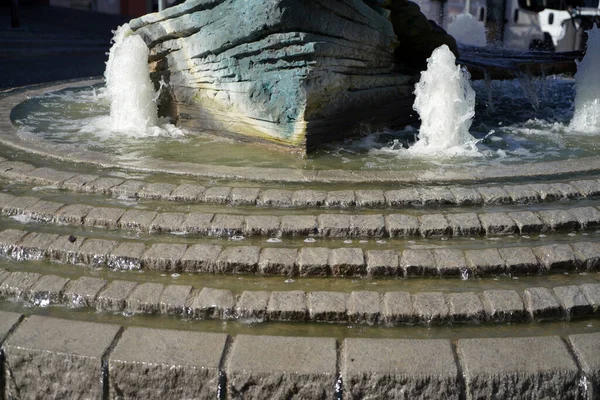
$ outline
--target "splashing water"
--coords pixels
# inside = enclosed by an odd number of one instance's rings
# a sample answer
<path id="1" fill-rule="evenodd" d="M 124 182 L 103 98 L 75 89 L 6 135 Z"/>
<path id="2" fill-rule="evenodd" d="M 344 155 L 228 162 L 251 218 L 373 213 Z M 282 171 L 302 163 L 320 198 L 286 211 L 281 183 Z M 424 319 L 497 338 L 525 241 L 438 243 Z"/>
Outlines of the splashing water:
<path id="1" fill-rule="evenodd" d="M 418 113 L 422 121 L 417 142 L 407 151 L 413 154 L 424 155 L 477 155 L 476 140 L 469 132 L 475 112 L 475 93 L 470 84 L 468 72 L 455 64 L 456 58 L 445 44 L 434 50 L 428 61 L 427 70 L 422 72 L 420 80 L 415 87 L 415 101 L 413 107 Z"/>
<path id="2" fill-rule="evenodd" d="M 159 124 L 163 122 L 158 117 L 156 101 L 158 96 L 150 79 L 148 63 L 149 50 L 142 38 L 134 34 L 127 23 L 116 29 L 113 39 L 114 43 L 110 50 L 105 72 L 106 94 L 110 101 L 110 118 L 109 127 L 111 131 L 124 133 L 131 136 L 157 136 L 162 135 L 179 136 L 184 133 L 170 124 Z"/>
<path id="3" fill-rule="evenodd" d="M 464 13 L 456 16 L 448 26 L 448 33 L 453 36 L 458 43 L 470 46 L 482 47 L 486 47 L 486 31 L 484 23 L 478 20 L 470 14 Z"/>
<path id="4" fill-rule="evenodd" d="M 570 125 L 571 130 L 587 133 L 596 133 L 600 132 L 600 79 L 598 79 L 598 68 L 600 68 L 600 29 L 595 26 L 592 30 L 588 31 L 588 38 L 586 54 L 582 61 L 578 63 L 577 70 L 575 77 L 576 94 L 575 101 L 575 111 L 572 119 Z"/>

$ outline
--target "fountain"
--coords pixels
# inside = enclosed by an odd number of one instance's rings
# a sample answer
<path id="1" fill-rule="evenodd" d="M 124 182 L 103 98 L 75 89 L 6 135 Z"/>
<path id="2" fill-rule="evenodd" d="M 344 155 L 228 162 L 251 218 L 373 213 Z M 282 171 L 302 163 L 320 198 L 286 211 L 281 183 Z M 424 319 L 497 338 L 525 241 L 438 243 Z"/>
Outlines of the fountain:
<path id="1" fill-rule="evenodd" d="M 388 82 L 407 96 L 415 90 L 415 109 L 422 123 L 395 130 L 363 129 L 364 136 L 324 146 L 305 157 L 210 132 L 180 130 L 163 119 L 178 95 L 180 65 L 160 66 L 156 45 L 150 49 L 151 76 L 145 76 L 146 46 L 126 27 L 119 28 L 107 67 L 106 80 L 85 80 L 22 88 L 0 94 L 0 341 L 2 347 L 0 388 L 6 397 L 199 398 L 463 398 L 514 397 L 591 398 L 599 391 L 597 354 L 600 338 L 598 315 L 600 284 L 600 164 L 595 136 L 573 127 L 581 103 L 592 104 L 591 95 L 581 96 L 590 63 L 598 53 L 594 46 L 599 37 L 592 32 L 588 53 L 576 78 L 548 77 L 538 109 L 533 109 L 516 81 L 471 81 L 446 48 L 436 49 L 416 86 L 377 76 L 360 75 L 355 84 Z M 278 47 L 263 36 L 252 38 L 268 48 L 264 54 L 251 43 L 227 45 L 232 64 L 245 55 L 281 60 L 297 74 L 301 60 L 290 53 L 292 46 L 311 47 L 292 31 Z M 205 21 L 202 13 L 224 5 L 233 14 L 233 1 L 197 1 L 131 22 L 134 27 L 162 21 L 172 47 L 180 39 L 169 19 Z M 381 21 L 373 9 L 342 0 L 319 4 L 335 8 L 337 14 Z M 220 103 L 244 98 L 214 88 L 227 82 L 208 82 L 197 57 L 191 62 L 197 79 Z M 258 106 L 278 113 L 280 104 L 263 102 L 269 91 L 272 103 L 290 101 L 273 85 L 254 92 Z M 324 75 L 305 104 L 338 96 L 348 80 L 336 86 L 338 91 L 317 96 L 327 80 Z M 228 61 L 206 53 L 203 59 L 214 73 Z M 215 106 L 206 120 L 226 122 L 239 109 L 218 114 Z M 270 5 L 247 1 L 240 10 L 246 13 Z M 305 127 L 296 119 L 285 126 L 297 133 Z M 179 124 L 191 106 L 178 103 Z M 236 129 L 249 121 L 243 116 L 229 123 Z M 488 92 L 495 98 L 493 111 L 484 105 Z M 380 100 L 386 86 L 380 86 L 372 94 Z M 265 29 L 277 30 L 280 14 Z M 234 67 L 219 72 L 233 80 Z M 199 33 L 188 25 L 185 38 Z M 261 126 L 274 133 L 273 120 Z M 193 8 L 193 18 L 179 12 Z"/>

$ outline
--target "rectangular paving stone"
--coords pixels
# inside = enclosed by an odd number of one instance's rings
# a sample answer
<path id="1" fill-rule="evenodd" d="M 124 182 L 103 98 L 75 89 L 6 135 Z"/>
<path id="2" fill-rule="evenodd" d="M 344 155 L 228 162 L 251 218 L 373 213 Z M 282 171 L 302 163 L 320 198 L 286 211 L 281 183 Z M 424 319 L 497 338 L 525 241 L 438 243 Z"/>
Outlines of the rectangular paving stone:
<path id="1" fill-rule="evenodd" d="M 336 276 L 354 276 L 359 275 L 363 276 L 366 275 L 366 266 L 364 254 L 362 248 L 337 248 L 331 250 L 330 261 L 329 263 L 332 270 L 332 274 Z"/>
<path id="2" fill-rule="evenodd" d="M 399 266 L 399 255 L 393 250 L 367 250 L 366 255 L 366 269 L 368 277 L 380 277 L 384 276 L 388 277 L 395 276 L 402 276 L 403 272 Z"/>
<path id="3" fill-rule="evenodd" d="M 456 249 L 433 249 L 432 252 L 433 253 L 439 276 L 457 276 L 466 273 L 467 265 L 463 251 Z"/>
<path id="4" fill-rule="evenodd" d="M 382 310 L 382 318 L 384 323 L 388 325 L 392 325 L 408 323 L 412 323 L 415 319 L 411 295 L 407 292 L 395 291 L 393 292 L 387 292 L 383 294 L 382 301 L 383 305 Z"/>
<path id="5" fill-rule="evenodd" d="M 161 233 L 180 232 L 184 232 L 183 226 L 184 222 L 189 216 L 185 213 L 159 213 L 154 220 L 150 223 L 149 230 L 152 233 Z"/>
<path id="6" fill-rule="evenodd" d="M 543 232 L 550 231 L 571 231 L 577 229 L 578 223 L 574 216 L 571 215 L 568 211 L 564 210 L 541 210 L 537 212 L 539 216 L 544 225 Z"/>
<path id="7" fill-rule="evenodd" d="M 244 220 L 244 227 L 243 231 L 245 235 L 252 236 L 258 235 L 267 236 L 277 236 L 280 231 L 281 220 L 280 217 L 275 216 L 261 215 L 253 215 L 251 216 L 246 216 Z"/>
<path id="8" fill-rule="evenodd" d="M 11 255 L 12 251 L 28 232 L 19 230 L 11 229 L 0 231 L 0 254 L 5 255 Z"/>
<path id="9" fill-rule="evenodd" d="M 600 212 L 596 208 L 590 207 L 579 207 L 567 209 L 567 212 L 573 216 L 573 218 L 577 221 L 579 229 L 587 229 L 598 228 L 600 225 Z"/>
<path id="10" fill-rule="evenodd" d="M 587 301 L 592 307 L 594 312 L 596 313 L 600 312 L 600 284 L 589 283 L 587 284 L 583 284 L 579 286 L 581 291 L 585 297 Z"/>
<path id="11" fill-rule="evenodd" d="M 596 196 L 600 195 L 600 182 L 593 180 L 577 180 L 569 182 L 569 184 L 579 191 L 584 197 L 589 197 Z"/>
<path id="12" fill-rule="evenodd" d="M 79 225 L 83 224 L 85 218 L 88 214 L 94 207 L 86 205 L 80 204 L 71 204 L 65 206 L 60 209 L 55 213 L 53 218 L 53 222 L 61 224 Z"/>
<path id="13" fill-rule="evenodd" d="M 167 285 L 161 293 L 159 303 L 159 310 L 160 314 L 167 315 L 182 316 L 187 315 L 187 311 L 186 304 L 192 293 L 193 287 L 189 285 Z"/>
<path id="14" fill-rule="evenodd" d="M 63 182 L 60 186 L 61 187 L 69 190 L 84 191 L 88 185 L 100 177 L 98 175 L 88 174 L 77 174 L 72 178 L 68 180 Z"/>
<path id="15" fill-rule="evenodd" d="M 349 295 L 347 293 L 326 291 L 316 291 L 308 293 L 308 307 L 309 317 L 311 321 L 328 322 L 342 322 L 347 321 L 347 303 Z"/>
<path id="16" fill-rule="evenodd" d="M 11 378 L 7 380 L 6 394 L 7 398 L 75 398 L 102 399 L 105 378 L 102 369 L 102 358 L 121 329 L 119 325 L 93 323 L 44 317 L 33 315 L 23 322 L 3 346 L 6 358 L 5 367 Z"/>
<path id="17" fill-rule="evenodd" d="M 292 276 L 297 274 L 296 260 L 298 255 L 298 249 L 290 248 L 263 248 L 260 253 L 258 268 L 261 273 L 267 275 L 281 275 Z"/>
<path id="18" fill-rule="evenodd" d="M 319 207 L 325 205 L 327 197 L 327 192 L 318 190 L 295 190 L 292 196 L 292 205 L 299 207 Z"/>
<path id="19" fill-rule="evenodd" d="M 305 291 L 296 290 L 291 291 L 275 291 L 271 293 L 267 307 L 267 318 L 271 321 L 306 321 L 308 316 L 307 297 Z"/>
<path id="20" fill-rule="evenodd" d="M 114 187 L 110 189 L 112 196 L 114 196 L 123 199 L 135 199 L 139 197 L 139 192 L 147 183 L 143 181 L 137 180 L 127 180 L 119 185 Z"/>
<path id="21" fill-rule="evenodd" d="M 79 237 L 72 235 L 61 235 L 47 247 L 50 261 L 57 261 L 63 263 L 75 264 L 77 261 L 77 254 L 85 238 Z"/>
<path id="22" fill-rule="evenodd" d="M 452 322 L 479 322 L 485 319 L 485 314 L 483 304 L 478 294 L 473 292 L 459 292 L 455 293 L 446 293 L 446 300 L 449 307 L 449 316 Z"/>
<path id="23" fill-rule="evenodd" d="M 345 237 L 350 235 L 351 223 L 351 216 L 344 214 L 322 214 L 317 217 L 318 225 L 319 235 L 326 237 Z"/>
<path id="24" fill-rule="evenodd" d="M 477 190 L 481 196 L 485 204 L 509 204 L 511 201 L 510 197 L 506 191 L 499 187 L 478 187 Z"/>
<path id="25" fill-rule="evenodd" d="M 44 307 L 55 304 L 60 303 L 64 289 L 69 281 L 69 279 L 53 275 L 43 275 L 32 287 L 29 292 L 28 298 L 30 302 L 37 306 Z"/>
<path id="26" fill-rule="evenodd" d="M 4 311 L 0 311 L 0 346 L 2 344 L 10 333 L 12 333 L 17 326 L 23 319 L 23 315 L 18 313 Z M 3 376 L 4 371 L 3 370 L 1 375 Z M 4 392 L 1 393 L 4 395 Z"/>
<path id="27" fill-rule="evenodd" d="M 27 296 L 28 296 L 32 287 L 38 282 L 41 277 L 41 274 L 30 272 L 17 271 L 13 272 L 0 283 L 0 296 L 6 300 L 27 300 Z"/>
<path id="28" fill-rule="evenodd" d="M 552 288 L 554 294 L 557 298 L 564 312 L 567 319 L 573 317 L 588 315 L 593 313 L 593 309 L 578 286 L 574 285 L 567 286 L 561 286 Z"/>
<path id="29" fill-rule="evenodd" d="M 393 214 L 385 216 L 385 227 L 390 237 L 403 237 L 416 236 L 420 235 L 419 225 L 419 221 L 416 217 L 408 215 L 402 214 Z"/>
<path id="30" fill-rule="evenodd" d="M 2 175 L 7 177 L 11 179 L 15 178 L 23 180 L 25 179 L 24 176 L 26 176 L 28 172 L 31 172 L 37 168 L 33 165 L 22 162 L 16 161 L 5 161 L 0 167 L 0 171 Z"/>
<path id="31" fill-rule="evenodd" d="M 207 188 L 204 192 L 204 201 L 211 203 L 224 204 L 229 200 L 231 191 L 231 187 L 224 187 L 216 186 Z"/>
<path id="32" fill-rule="evenodd" d="M 235 313 L 238 320 L 249 323 L 255 323 L 264 322 L 267 317 L 267 308 L 271 292 L 265 291 L 244 291 L 235 305 Z"/>
<path id="33" fill-rule="evenodd" d="M 93 207 L 88 213 L 83 220 L 83 224 L 87 226 L 113 228 L 117 227 L 119 220 L 125 212 L 123 209 L 116 208 L 100 207 Z"/>
<path id="34" fill-rule="evenodd" d="M 446 218 L 450 227 L 450 231 L 453 236 L 474 236 L 483 234 L 483 229 L 476 213 L 456 213 L 454 214 L 446 214 Z"/>
<path id="35" fill-rule="evenodd" d="M 118 227 L 121 229 L 126 229 L 144 231 L 149 231 L 150 226 L 153 220 L 156 218 L 157 214 L 155 211 L 150 211 L 130 209 L 123 214 L 118 221 Z"/>
<path id="36" fill-rule="evenodd" d="M 55 215 L 58 210 L 62 208 L 65 204 L 56 202 L 43 200 L 39 200 L 39 201 L 35 203 L 28 207 L 27 212 L 23 215 L 29 216 L 32 220 L 44 222 L 49 222 L 53 220 Z"/>
<path id="37" fill-rule="evenodd" d="M 538 233 L 544 230 L 544 224 L 537 216 L 537 215 L 530 211 L 523 211 L 521 212 L 516 212 L 508 213 L 508 216 L 514 220 L 517 226 L 519 231 L 522 235 L 525 234 Z"/>
<path id="38" fill-rule="evenodd" d="M 377 339 L 349 338 L 344 341 L 341 357 L 341 366 L 344 398 L 357 399 L 385 399 L 390 398 L 421 399 L 450 399 L 457 400 L 461 398 L 461 384 L 450 341 L 443 340 Z"/>
<path id="39" fill-rule="evenodd" d="M 183 271 L 192 272 L 203 272 L 216 271 L 216 262 L 222 250 L 222 246 L 218 245 L 202 244 L 196 244 L 189 246 L 181 258 L 180 263 L 180 267 Z"/>
<path id="40" fill-rule="evenodd" d="M 177 187 L 175 184 L 158 182 L 148 184 L 142 188 L 138 191 L 138 196 L 143 199 L 169 199 L 171 194 Z"/>
<path id="41" fill-rule="evenodd" d="M 370 237 L 368 238 L 388 236 L 385 227 L 385 220 L 382 214 L 367 214 L 365 215 L 352 215 L 351 218 L 350 235 L 360 237 Z"/>
<path id="42" fill-rule="evenodd" d="M 125 310 L 127 299 L 137 285 L 137 282 L 116 280 L 111 282 L 100 292 L 96 298 L 96 310 L 104 312 L 120 312 Z"/>
<path id="43" fill-rule="evenodd" d="M 449 318 L 449 307 L 442 292 L 420 292 L 412 295 L 413 309 L 414 315 L 417 320 L 428 324 L 444 322 Z"/>
<path id="44" fill-rule="evenodd" d="M 471 188 L 459 187 L 450 187 L 449 189 L 455 199 L 457 205 L 478 205 L 483 203 L 483 199 L 480 193 L 476 190 Z"/>
<path id="45" fill-rule="evenodd" d="M 347 208 L 355 205 L 356 201 L 355 192 L 351 190 L 342 190 L 340 191 L 332 191 L 328 192 L 327 197 L 325 202 L 326 206 L 333 207 L 338 207 Z"/>
<path id="46" fill-rule="evenodd" d="M 528 184 L 527 186 L 536 192 L 538 197 L 543 201 L 555 201 L 565 197 L 564 193 L 556 187 L 549 184 L 538 183 L 536 184 Z"/>
<path id="47" fill-rule="evenodd" d="M 123 334 L 110 356 L 108 363 L 109 393 L 111 398 L 175 399 L 218 398 L 218 394 L 220 374 L 219 369 L 227 340 L 227 335 L 218 333 L 205 333 L 130 327 Z"/>
<path id="48" fill-rule="evenodd" d="M 443 214 L 425 214 L 418 217 L 419 223 L 419 229 L 422 237 L 433 237 L 446 236 L 450 234 L 450 226 L 448 222 Z"/>
<path id="49" fill-rule="evenodd" d="M 538 259 L 545 270 L 560 269 L 573 269 L 577 268 L 578 264 L 576 257 L 572 249 L 569 245 L 553 244 L 552 245 L 540 246 L 532 249 Z"/>
<path id="50" fill-rule="evenodd" d="M 129 296 L 126 301 L 126 311 L 133 314 L 143 313 L 144 314 L 155 314 L 159 312 L 159 304 L 162 291 L 164 287 L 162 284 L 145 282 L 140 284 L 135 287 Z"/>
<path id="51" fill-rule="evenodd" d="M 478 215 L 486 235 L 490 236 L 495 235 L 511 235 L 517 233 L 517 225 L 506 213 L 498 212 L 492 213 L 482 213 Z"/>
<path id="52" fill-rule="evenodd" d="M 87 265 L 101 266 L 107 264 L 108 257 L 117 246 L 118 242 L 110 240 L 86 238 L 77 253 L 77 262 Z"/>
<path id="53" fill-rule="evenodd" d="M 262 190 L 257 200 L 257 204 L 262 206 L 283 207 L 288 207 L 292 205 L 292 196 L 294 192 L 289 190 L 271 189 Z"/>
<path id="54" fill-rule="evenodd" d="M 456 200 L 454 196 L 448 188 L 442 187 L 430 187 L 428 188 L 419 188 L 418 190 L 422 200 L 422 204 L 425 206 L 434 205 L 441 205 L 456 204 Z"/>
<path id="55" fill-rule="evenodd" d="M 327 248 L 317 247 L 302 247 L 299 252 L 297 263 L 300 276 L 323 276 L 330 275 L 332 272 L 329 263 L 329 259 L 331 250 Z"/>
<path id="56" fill-rule="evenodd" d="M 136 242 L 122 242 L 117 245 L 115 249 L 110 252 L 107 259 L 107 264 L 109 268 L 125 270 L 138 270 L 142 268 L 142 258 L 148 249 L 144 243 Z"/>
<path id="57" fill-rule="evenodd" d="M 191 212 L 188 216 L 182 225 L 182 231 L 191 234 L 198 234 L 207 235 L 210 231 L 211 227 L 211 223 L 214 217 L 214 214 L 206 213 L 201 213 Z"/>
<path id="58" fill-rule="evenodd" d="M 600 391 L 600 353 L 598 350 L 600 347 L 600 333 L 586 333 L 588 334 L 569 335 L 568 340 L 572 348 L 576 358 L 581 368 L 585 382 L 588 386 L 586 394 L 583 394 L 584 398 L 587 394 L 588 399 L 596 399 Z"/>
<path id="59" fill-rule="evenodd" d="M 11 215 L 18 215 L 22 214 L 27 211 L 28 208 L 40 200 L 38 197 L 22 196 L 15 196 L 12 200 L 7 203 L 2 205 L 2 209 L 4 214 Z"/>
<path id="60" fill-rule="evenodd" d="M 109 195 L 112 188 L 119 185 L 126 180 L 121 178 L 107 177 L 100 177 L 95 180 L 88 183 L 84 186 L 79 186 L 83 191 L 97 193 L 105 195 Z"/>
<path id="61" fill-rule="evenodd" d="M 188 246 L 186 244 L 168 243 L 155 243 L 146 251 L 142 257 L 142 267 L 145 268 L 157 270 L 179 270 L 180 262 L 186 251 Z"/>
<path id="62" fill-rule="evenodd" d="M 317 216 L 301 215 L 284 215 L 281 219 L 281 229 L 282 235 L 290 235 L 294 236 L 303 235 L 309 235 L 316 234 L 318 230 Z"/>
<path id="63" fill-rule="evenodd" d="M 417 189 L 413 188 L 405 188 L 403 189 L 391 190 L 384 192 L 388 205 L 392 207 L 401 207 L 411 205 L 422 205 L 422 199 L 420 194 Z"/>
<path id="64" fill-rule="evenodd" d="M 216 260 L 216 264 L 217 272 L 226 273 L 232 273 L 236 274 L 243 273 L 257 273 L 260 253 L 260 247 L 256 246 L 229 246 L 224 249 Z"/>
<path id="65" fill-rule="evenodd" d="M 350 295 L 347 302 L 348 316 L 350 322 L 355 323 L 360 323 L 372 325 L 379 322 L 381 317 L 381 294 L 373 291 L 353 291 Z"/>
<path id="66" fill-rule="evenodd" d="M 523 302 L 518 293 L 514 290 L 485 290 L 482 294 L 482 299 L 487 318 L 491 320 L 504 322 L 517 321 L 521 321 L 525 320 L 526 316 Z"/>
<path id="67" fill-rule="evenodd" d="M 233 308 L 235 304 L 235 300 L 232 292 L 228 290 L 208 288 L 205 287 L 201 289 L 197 295 L 192 295 L 189 302 L 190 315 L 194 318 L 199 319 L 205 319 L 209 318 L 220 319 L 229 319 L 233 318 Z"/>
<path id="68" fill-rule="evenodd" d="M 538 193 L 527 185 L 515 185 L 511 186 L 505 186 L 502 188 L 506 191 L 510 198 L 512 203 L 519 204 L 524 204 L 535 203 L 539 201 Z"/>
<path id="69" fill-rule="evenodd" d="M 231 205 L 255 205 L 259 196 L 260 190 L 259 188 L 247 188 L 241 187 L 243 188 L 232 188 L 230 193 Z"/>
<path id="70" fill-rule="evenodd" d="M 577 399 L 579 375 L 577 366 L 561 338 L 557 336 L 544 336 L 540 337 L 493 338 L 477 339 L 462 339 L 458 341 L 457 348 L 460 362 L 465 376 L 467 399 L 499 398 L 508 399 L 526 398 L 533 399 L 543 398 L 554 399 Z"/>
<path id="71" fill-rule="evenodd" d="M 212 236 L 230 237 L 236 235 L 240 235 L 243 233 L 244 223 L 244 216 L 240 215 L 219 214 L 215 214 L 212 220 L 210 229 L 208 234 Z"/>
<path id="72" fill-rule="evenodd" d="M 70 281 L 64 291 L 63 298 L 63 302 L 73 307 L 95 307 L 96 298 L 100 292 L 107 286 L 108 282 L 104 279 L 92 277 L 85 277 L 85 276 L 73 281 Z"/>
<path id="73" fill-rule="evenodd" d="M 203 195 L 206 189 L 205 187 L 200 185 L 194 184 L 189 184 L 181 184 L 174 189 L 171 193 L 170 196 L 173 200 L 178 201 L 194 202 L 198 202 L 204 198 Z"/>
<path id="74" fill-rule="evenodd" d="M 356 205 L 360 207 L 378 207 L 382 206 L 386 204 L 386 199 L 382 190 L 355 190 L 356 201 Z"/>
<path id="75" fill-rule="evenodd" d="M 12 250 L 11 256 L 19 260 L 40 260 L 48 257 L 48 247 L 58 238 L 58 234 L 51 234 L 35 232 L 30 232 L 28 235 L 24 236 L 18 244 Z"/>
<path id="76" fill-rule="evenodd" d="M 543 287 L 532 287 L 524 290 L 524 299 L 525 307 L 531 319 L 537 321 L 537 320 L 558 318 L 561 314 L 561 310 L 560 305 L 550 289 Z"/>
<path id="77" fill-rule="evenodd" d="M 540 269 L 537 258 L 531 249 L 526 247 L 507 247 L 498 249 L 500 255 L 505 261 L 508 272 L 513 273 L 529 273 L 538 272 Z"/>
<path id="78" fill-rule="evenodd" d="M 234 393 L 241 398 L 254 399 L 262 399 L 271 398 L 275 393 L 278 398 L 319 399 L 323 400 L 331 398 L 334 392 L 337 379 L 336 367 L 337 361 L 336 339 L 330 338 L 324 338 L 238 335 L 234 341 L 226 367 L 227 381 L 227 392 L 231 399 Z"/>
<path id="79" fill-rule="evenodd" d="M 486 248 L 488 249 L 472 250 L 466 250 L 464 253 L 468 269 L 469 268 L 475 275 L 499 274 L 506 273 L 507 269 L 505 261 L 501 256 L 499 250 L 494 248 Z"/>
<path id="80" fill-rule="evenodd" d="M 401 266 L 404 271 L 404 275 L 407 277 L 412 276 L 434 276 L 438 274 L 438 272 L 434 256 L 431 250 L 423 249 L 407 249 L 402 252 L 401 262 Z"/>

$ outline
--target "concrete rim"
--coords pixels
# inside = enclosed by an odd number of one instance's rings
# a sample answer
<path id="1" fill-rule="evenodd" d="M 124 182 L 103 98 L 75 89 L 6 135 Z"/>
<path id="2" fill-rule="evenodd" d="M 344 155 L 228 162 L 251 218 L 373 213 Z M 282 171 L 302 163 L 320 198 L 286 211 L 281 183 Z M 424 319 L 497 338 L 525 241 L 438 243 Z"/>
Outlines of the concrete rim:
<path id="1" fill-rule="evenodd" d="M 126 164 L 113 159 L 107 154 L 80 149 L 73 155 L 73 147 L 53 144 L 40 140 L 24 140 L 15 134 L 16 130 L 10 120 L 10 114 L 13 107 L 30 97 L 54 91 L 91 85 L 101 83 L 100 79 L 92 80 L 87 79 L 76 81 L 22 90 L 15 94 L 9 94 L 0 101 L 0 143 L 23 151 L 62 161 L 86 164 L 104 168 L 120 168 L 133 171 L 211 178 L 234 179 L 269 182 L 293 182 L 308 183 L 312 182 L 337 183 L 447 183 L 510 180 L 517 178 L 526 178 L 530 179 L 569 176 L 576 174 L 600 172 L 600 156 L 587 157 L 574 160 L 566 160 L 529 164 L 525 171 L 522 165 L 512 166 L 496 166 L 492 169 L 487 168 L 471 169 L 464 167 L 458 167 L 451 170 L 401 172 L 397 171 L 300 170 L 286 168 L 242 167 L 162 161 L 154 159 L 151 163 L 143 162 Z"/>

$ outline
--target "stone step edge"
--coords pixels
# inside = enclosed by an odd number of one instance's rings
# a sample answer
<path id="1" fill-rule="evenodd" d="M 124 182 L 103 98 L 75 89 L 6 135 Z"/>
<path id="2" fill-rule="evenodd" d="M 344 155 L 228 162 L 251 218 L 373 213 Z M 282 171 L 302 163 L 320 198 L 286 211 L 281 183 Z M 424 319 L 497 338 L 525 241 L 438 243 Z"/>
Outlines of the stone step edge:
<path id="1" fill-rule="evenodd" d="M 9 301 L 18 301 L 41 307 L 53 306 L 90 307 L 100 312 L 124 313 L 128 315 L 143 314 L 160 314 L 192 319 L 238 320 L 244 322 L 314 322 L 398 325 L 403 324 L 433 324 L 499 322 L 511 323 L 569 319 L 600 314 L 600 284 L 591 283 L 579 285 L 558 286 L 553 288 L 539 287 L 525 288 L 522 293 L 511 289 L 456 292 L 425 292 L 411 293 L 403 291 L 382 292 L 366 291 L 339 292 L 290 290 L 286 291 L 245 291 L 239 296 L 228 290 L 177 284 L 166 285 L 157 283 L 105 279 L 87 276 L 74 280 L 54 275 L 0 269 L 0 298 Z"/>
<path id="2" fill-rule="evenodd" d="M 245 398 L 265 398 L 277 392 L 288 397 L 297 392 L 307 398 L 386 398 L 391 393 L 400 393 L 410 398 L 491 398 L 500 387 L 511 387 L 511 393 L 517 398 L 589 398 L 600 388 L 597 350 L 600 346 L 600 333 L 574 334 L 564 338 L 554 336 L 467 339 L 385 339 L 347 338 L 342 341 L 329 337 L 298 337 L 239 335 L 145 328 L 69 320 L 34 315 L 26 318 L 16 313 L 0 312 L 11 333 L 0 332 L 3 356 L 0 367 L 12 378 L 6 382 L 6 395 L 9 399 L 16 392 L 27 398 L 43 397 L 53 389 L 57 396 L 112 398 L 119 394 L 153 394 L 158 398 L 232 398 L 233 393 Z M 51 375 L 41 373 L 48 367 L 48 360 L 53 360 Z M 71 377 L 75 370 L 79 378 L 85 385 L 75 382 Z M 535 384 L 551 378 L 551 385 Z M 387 383 L 381 386 L 382 375 Z"/>
<path id="3" fill-rule="evenodd" d="M 37 260 L 115 269 L 137 270 L 141 269 L 229 274 L 244 274 L 298 276 L 348 276 L 391 277 L 431 276 L 468 278 L 487 275 L 549 273 L 568 270 L 596 270 L 600 264 L 600 242 L 578 242 L 570 244 L 552 244 L 533 247 L 503 247 L 478 250 L 440 249 L 368 250 L 354 247 L 331 248 L 319 247 L 292 248 L 204 244 L 155 243 L 148 247 L 145 243 L 78 237 L 71 235 L 64 235 L 8 229 L 0 232 L 0 254 L 19 261 Z"/>
<path id="4" fill-rule="evenodd" d="M 253 205 L 263 207 L 314 207 L 347 208 L 418 207 L 434 205 L 476 205 L 521 204 L 589 198 L 600 196 L 600 181 L 595 179 L 575 180 L 567 182 L 474 187 L 464 186 L 395 189 L 391 190 L 338 190 L 334 191 L 266 189 L 253 187 L 205 186 L 197 184 L 184 183 L 179 185 L 168 183 L 149 183 L 139 180 L 77 173 L 58 170 L 46 167 L 36 167 L 30 164 L 18 161 L 9 161 L 0 156 L 0 177 L 19 181 L 52 186 L 61 189 L 105 195 L 121 198 L 236 205 Z"/>
<path id="5" fill-rule="evenodd" d="M 600 228 L 600 209 L 591 206 L 533 211 L 493 212 L 432 213 L 415 216 L 404 214 L 351 214 L 285 215 L 281 216 L 265 215 L 246 215 L 192 212 L 161 212 L 113 207 L 97 207 L 80 204 L 66 204 L 29 196 L 16 196 L 0 192 L 0 211 L 7 216 L 20 216 L 36 222 L 66 225 L 95 227 L 154 233 L 187 234 L 216 237 L 251 236 L 305 236 L 336 238 L 350 237 L 363 238 L 397 238 L 420 237 L 428 238 L 443 237 L 488 236 L 566 232 Z"/>

